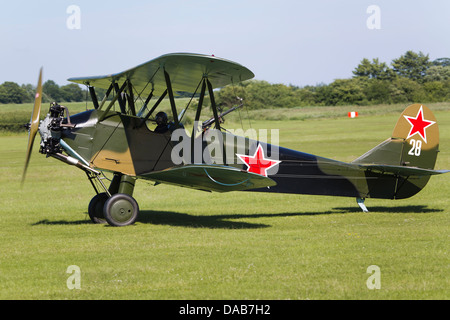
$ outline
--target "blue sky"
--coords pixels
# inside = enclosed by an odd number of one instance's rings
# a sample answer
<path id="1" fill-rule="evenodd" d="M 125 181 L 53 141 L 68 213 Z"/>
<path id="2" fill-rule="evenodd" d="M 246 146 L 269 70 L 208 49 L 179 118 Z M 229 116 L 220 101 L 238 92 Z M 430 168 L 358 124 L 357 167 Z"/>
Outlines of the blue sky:
<path id="1" fill-rule="evenodd" d="M 130 0 L 124 1 L 48 0 L 32 1 L 16 0 L 2 3 L 0 10 L 0 83 L 7 81 L 36 84 L 39 67 L 44 66 L 44 80 L 51 79 L 64 86 L 68 77 L 103 75 L 122 71 L 167 53 L 176 52 L 188 52 L 209 54 L 235 61 L 251 69 L 259 80 L 300 86 L 331 82 L 335 79 L 352 77 L 352 71 L 363 58 L 377 58 L 388 63 L 409 50 L 429 54 L 431 60 L 442 57 L 450 57 L 450 0 L 413 1 L 341 0 L 318 0 L 314 1 L 288 0 L 269 1 L 263 0 L 154 0 L 148 1 Z M 80 7 L 80 29 L 68 29 L 66 23 L 71 16 L 66 12 L 70 4 Z M 369 29 L 366 24 L 371 15 L 366 9 L 371 5 L 377 5 L 380 10 L 380 29 Z"/>

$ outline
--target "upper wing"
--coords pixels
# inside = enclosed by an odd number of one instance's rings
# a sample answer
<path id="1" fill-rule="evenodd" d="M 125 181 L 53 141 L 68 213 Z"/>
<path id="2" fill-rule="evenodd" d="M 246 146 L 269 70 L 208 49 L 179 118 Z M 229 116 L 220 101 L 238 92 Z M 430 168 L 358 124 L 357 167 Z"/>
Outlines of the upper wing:
<path id="1" fill-rule="evenodd" d="M 148 94 L 153 90 L 154 96 L 160 96 L 166 89 L 165 70 L 170 76 L 173 91 L 180 91 L 194 93 L 199 83 L 204 77 L 208 78 L 214 88 L 218 88 L 233 83 L 235 83 L 253 78 L 254 74 L 247 68 L 237 63 L 224 59 L 212 56 L 187 53 L 175 53 L 164 55 L 133 68 L 119 73 L 109 75 L 90 77 L 79 77 L 67 79 L 69 81 L 99 88 L 108 89 L 113 81 L 120 86 L 127 80 L 131 82 L 136 91 L 140 94 Z"/>

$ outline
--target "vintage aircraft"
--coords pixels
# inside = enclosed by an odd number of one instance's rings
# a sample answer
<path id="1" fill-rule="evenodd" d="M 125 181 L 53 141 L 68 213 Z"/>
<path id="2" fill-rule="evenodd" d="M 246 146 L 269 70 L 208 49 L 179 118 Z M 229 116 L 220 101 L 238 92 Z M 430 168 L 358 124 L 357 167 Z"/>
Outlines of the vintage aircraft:
<path id="1" fill-rule="evenodd" d="M 36 132 L 41 134 L 40 152 L 79 168 L 85 172 L 96 193 L 89 204 L 88 213 L 94 223 L 108 223 L 113 226 L 132 225 L 138 217 L 139 207 L 132 195 L 137 179 L 152 180 L 156 184 L 165 183 L 207 191 L 253 191 L 355 197 L 363 211 L 368 211 L 363 202 L 365 198 L 400 199 L 411 197 L 424 187 L 431 176 L 447 172 L 447 170 L 434 170 L 439 144 L 438 124 L 431 111 L 424 105 L 414 104 L 406 108 L 399 119 L 391 137 L 349 164 L 247 138 L 240 139 L 222 128 L 221 121 L 224 114 L 220 114 L 214 98 L 214 89 L 253 78 L 254 74 L 242 65 L 213 56 L 184 53 L 166 54 L 122 73 L 103 76 L 72 78 L 68 80 L 88 86 L 94 109 L 70 116 L 66 107 L 53 102 L 46 117 L 40 122 L 42 90 L 42 68 L 39 78 L 34 108 L 28 128 L 29 136 L 22 182 L 25 177 Z M 188 132 L 183 128 L 182 121 L 185 109 L 179 113 L 175 98 L 178 92 L 187 92 L 198 97 L 194 124 L 199 122 L 205 97 L 208 92 L 213 117 Z M 172 122 L 168 123 L 165 112 L 156 112 L 161 102 L 168 95 Z M 103 182 L 103 171 L 114 173 L 108 188 Z M 102 100 L 98 99 L 95 87 L 108 90 Z M 143 105 L 138 110 L 138 101 Z"/>

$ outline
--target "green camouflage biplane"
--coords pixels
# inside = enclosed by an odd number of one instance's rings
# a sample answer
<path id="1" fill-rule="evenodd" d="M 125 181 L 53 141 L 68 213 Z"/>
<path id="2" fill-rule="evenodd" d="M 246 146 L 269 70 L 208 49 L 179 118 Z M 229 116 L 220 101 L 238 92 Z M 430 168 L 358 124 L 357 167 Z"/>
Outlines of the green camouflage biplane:
<path id="1" fill-rule="evenodd" d="M 42 68 L 39 78 L 34 108 L 28 125 L 29 137 L 22 183 L 25 177 L 36 132 L 41 134 L 40 152 L 79 168 L 85 172 L 96 193 L 89 204 L 88 213 L 94 223 L 108 223 L 114 226 L 125 226 L 135 222 L 139 212 L 138 204 L 132 196 L 136 180 L 143 179 L 207 191 L 225 192 L 232 191 L 253 191 L 354 197 L 365 212 L 364 198 L 402 199 L 413 196 L 427 184 L 429 177 L 449 171 L 434 170 L 439 144 L 438 124 L 431 111 L 425 105 L 415 104 L 407 107 L 401 115 L 390 138 L 349 164 L 277 146 L 263 141 L 234 136 L 221 127 L 223 117 L 238 106 L 221 113 L 214 99 L 214 89 L 253 78 L 254 74 L 242 65 L 218 57 L 196 54 L 178 53 L 165 55 L 123 72 L 104 76 L 72 78 L 68 80 L 88 86 L 94 109 L 70 116 L 68 108 L 53 102 L 45 118 L 39 122 L 42 96 Z M 180 112 L 176 105 L 176 97 L 180 92 L 189 93 L 198 100 L 192 132 L 183 127 L 183 117 L 187 107 Z M 167 97 L 170 103 L 169 116 L 161 110 L 160 102 Z M 105 171 L 114 175 L 107 187 L 103 181 Z M 202 112 L 212 110 L 212 118 L 201 122 Z M 99 100 L 95 89 L 106 89 L 106 95 Z M 209 97 L 210 108 L 204 108 L 205 95 Z"/>

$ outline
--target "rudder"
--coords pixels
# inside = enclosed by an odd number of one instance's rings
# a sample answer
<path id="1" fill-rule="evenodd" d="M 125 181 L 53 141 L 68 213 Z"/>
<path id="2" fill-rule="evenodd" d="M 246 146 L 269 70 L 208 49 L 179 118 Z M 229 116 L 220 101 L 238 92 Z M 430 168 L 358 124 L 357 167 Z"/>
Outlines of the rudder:
<path id="1" fill-rule="evenodd" d="M 401 114 L 393 131 L 392 137 L 386 140 L 357 159 L 352 162 L 353 163 L 362 165 L 369 170 L 366 174 L 370 176 L 375 167 L 389 175 L 382 179 L 368 180 L 370 197 L 399 199 L 403 198 L 407 198 L 419 192 L 428 182 L 430 175 L 419 170 L 412 170 L 407 168 L 418 168 L 422 169 L 433 170 L 434 168 L 439 150 L 439 132 L 436 119 L 430 109 L 421 104 L 414 104 L 407 107 Z"/>
<path id="2" fill-rule="evenodd" d="M 421 104 L 414 104 L 407 107 L 401 114 L 393 131 L 392 137 L 386 140 L 357 159 L 352 163 L 365 164 L 379 164 L 403 166 L 415 167 L 434 170 L 439 146 L 439 132 L 436 119 L 430 109 Z"/>
<path id="3" fill-rule="evenodd" d="M 421 104 L 413 104 L 406 108 L 401 115 L 394 129 L 392 139 L 400 139 L 404 140 L 403 148 L 401 156 L 401 161 L 400 165 L 406 166 L 417 167 L 425 169 L 434 169 L 439 150 L 439 131 L 437 121 L 430 109 Z"/>

